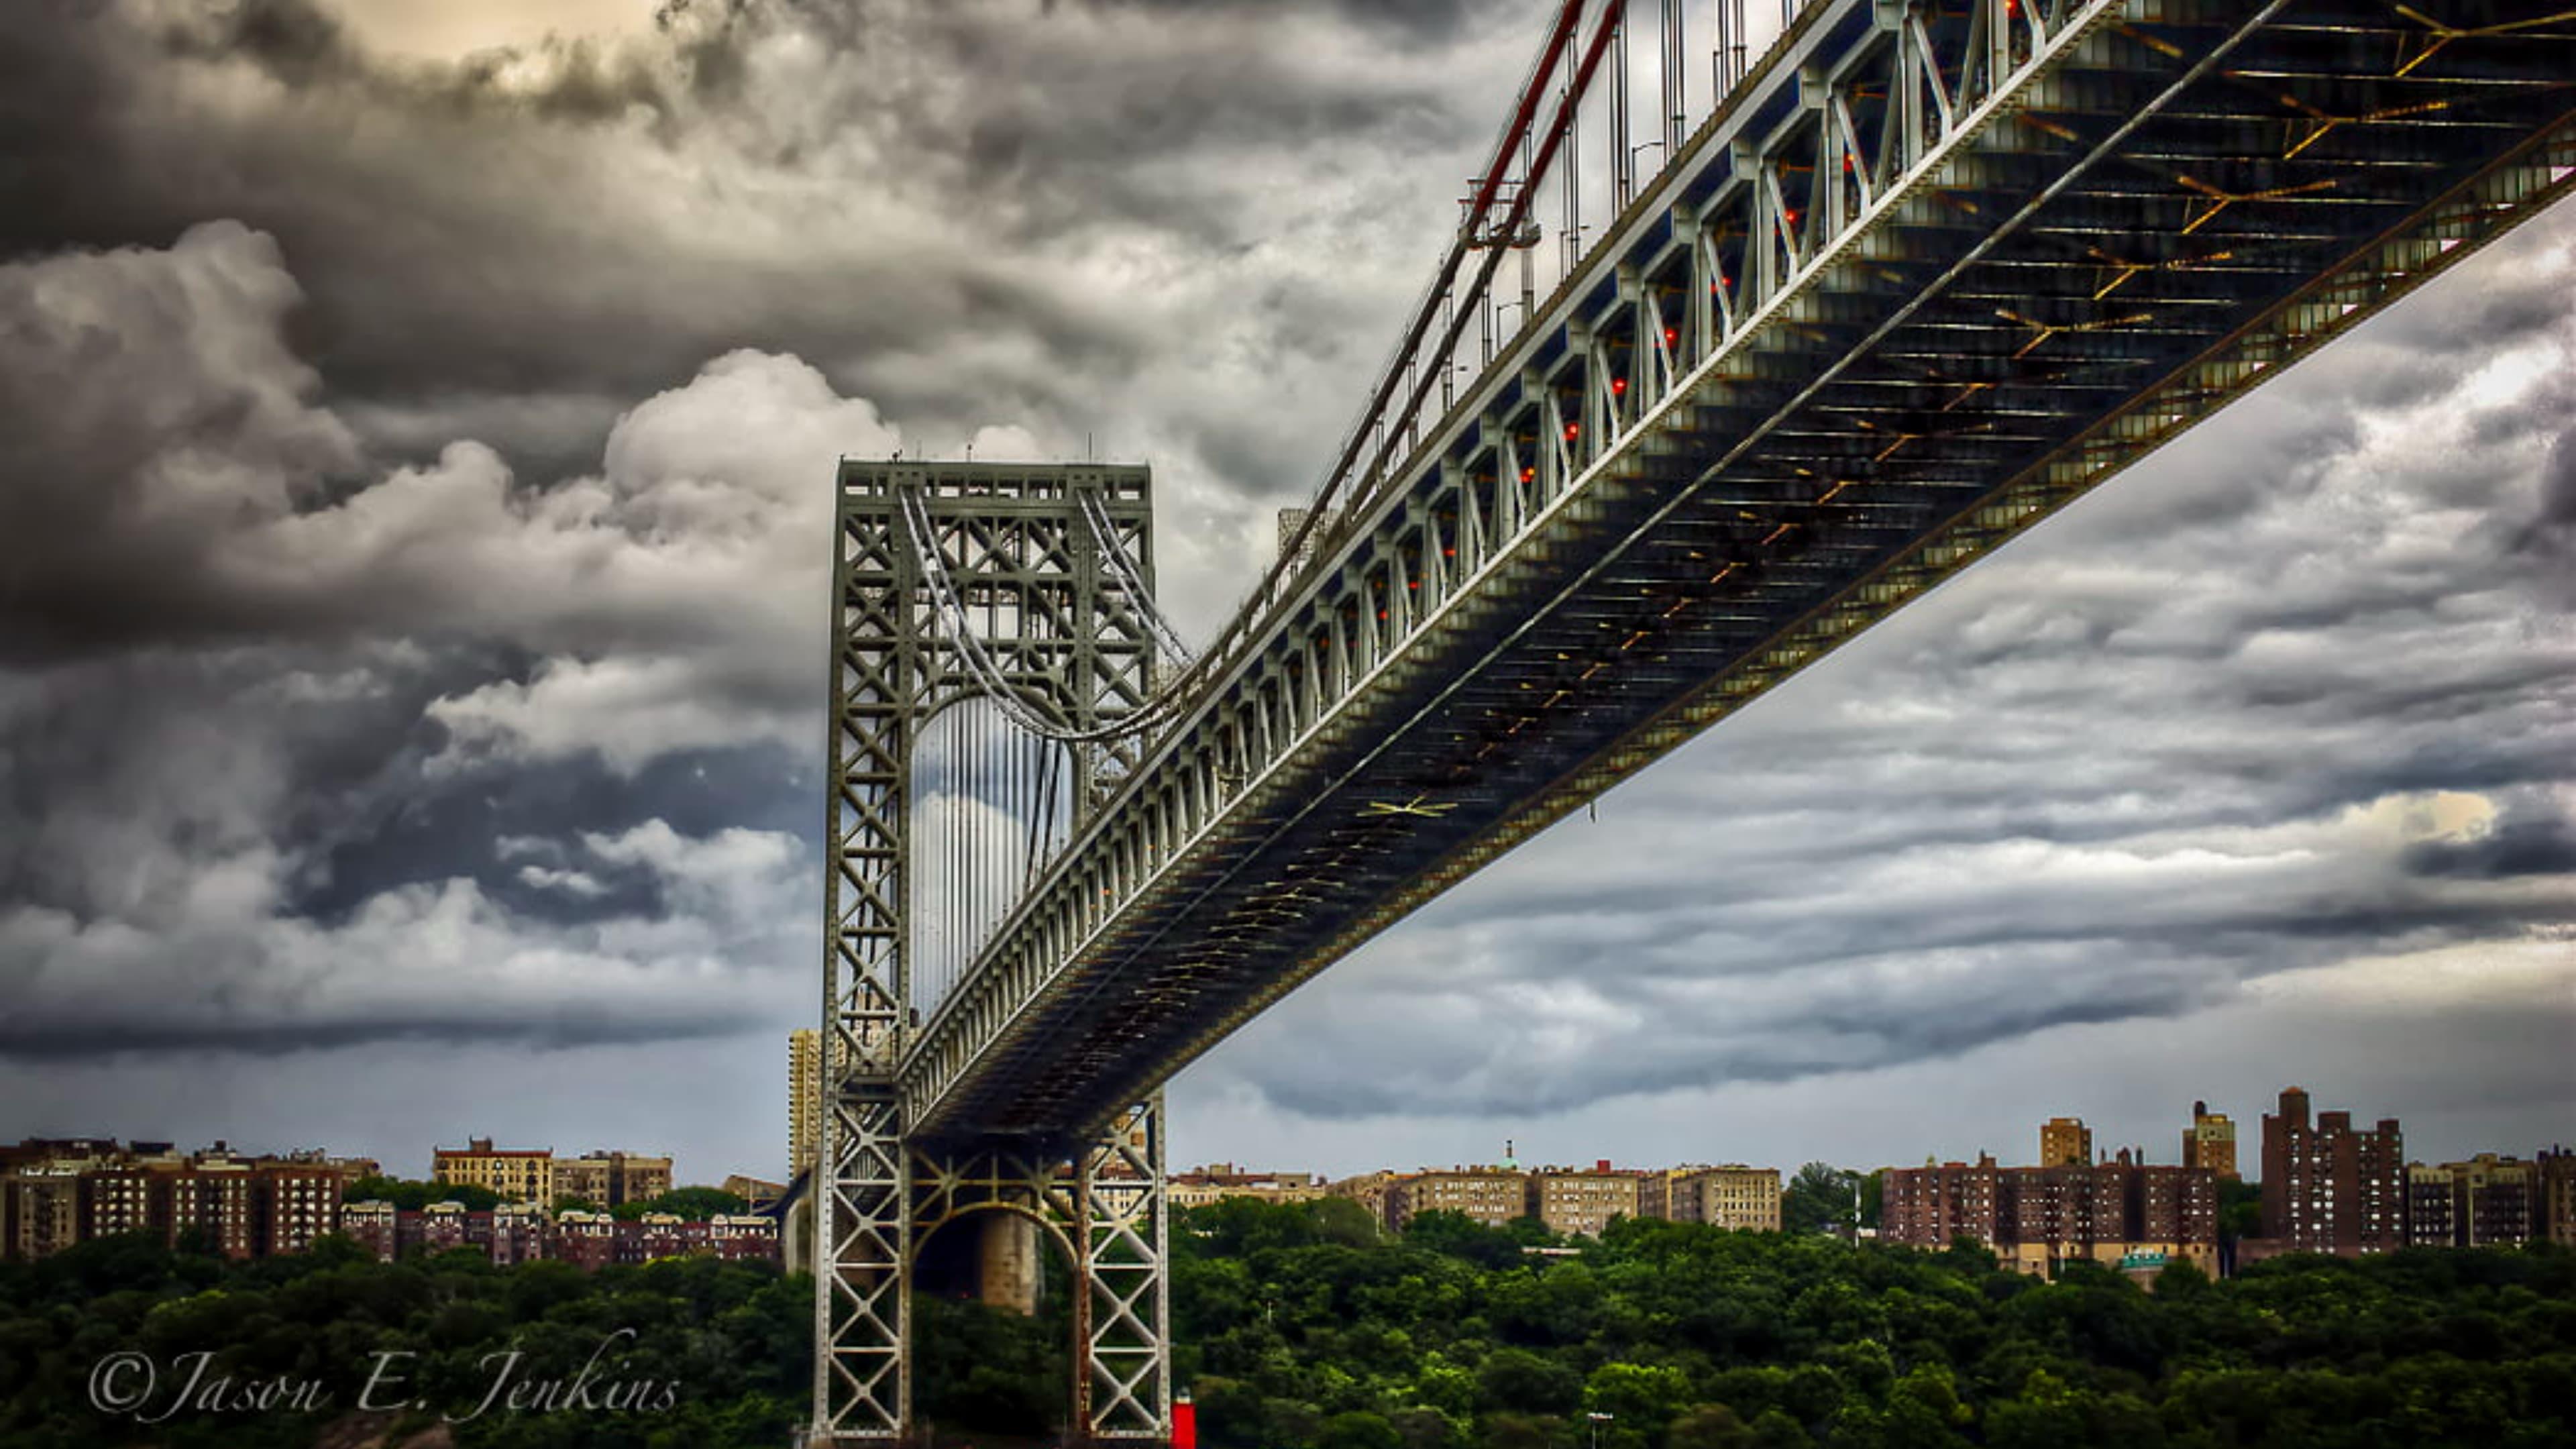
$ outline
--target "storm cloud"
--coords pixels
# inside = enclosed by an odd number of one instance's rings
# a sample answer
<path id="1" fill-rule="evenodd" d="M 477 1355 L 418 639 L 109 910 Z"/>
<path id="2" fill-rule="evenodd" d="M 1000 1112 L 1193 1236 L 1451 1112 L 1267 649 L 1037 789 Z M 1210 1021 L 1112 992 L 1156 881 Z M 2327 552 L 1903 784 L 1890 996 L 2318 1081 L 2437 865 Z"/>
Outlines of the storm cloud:
<path id="1" fill-rule="evenodd" d="M 1161 579 L 1185 630 L 1212 632 L 1354 406 L 1535 41 L 1534 5 L 1177 5 L 1134 0 L 673 0 L 630 32 L 407 56 L 321 0 L 36 0 L 0 37 L 0 1090 L 23 1110 L 8 1130 L 296 1138 L 337 1131 L 405 1163 L 442 1135 L 631 1131 L 666 1093 L 686 1175 L 776 1167 L 778 1034 L 814 1012 L 830 486 L 834 457 L 909 452 L 1144 457 L 1157 469 Z M 1259 1021 L 1177 1084 L 1184 1149 L 1357 1168 L 1503 1123 L 1579 1135 L 1634 1109 L 1623 1152 L 1724 1156 L 1705 1114 L 1779 1090 L 1958 1081 L 2000 1059 L 2060 1079 L 2064 1042 L 2343 1012 L 2278 1064 L 2331 1098 L 2400 1088 L 2362 983 L 2437 982 L 2405 1006 L 2427 1048 L 2468 1060 L 2439 1103 L 2460 1134 L 2536 1131 L 2576 1107 L 2576 1084 L 2534 1055 L 2576 1033 L 2576 217 L 2556 214 L 2439 282 L 1431 908 Z M 490 1085 L 417 1098 L 373 1086 L 382 1121 L 290 1105 L 336 1071 L 430 1080 L 469 1060 Z M 646 1104 L 527 1100 L 546 1063 L 570 1064 Z"/>

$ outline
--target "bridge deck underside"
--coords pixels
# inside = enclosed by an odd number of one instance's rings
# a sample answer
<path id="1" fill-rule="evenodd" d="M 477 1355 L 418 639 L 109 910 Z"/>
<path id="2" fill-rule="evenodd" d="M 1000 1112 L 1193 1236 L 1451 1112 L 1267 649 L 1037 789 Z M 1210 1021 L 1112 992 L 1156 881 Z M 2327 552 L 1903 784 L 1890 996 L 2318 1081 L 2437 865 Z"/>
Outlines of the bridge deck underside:
<path id="1" fill-rule="evenodd" d="M 2576 63 L 2576 22 L 2428 47 L 2427 30 L 2376 4 L 2292 4 L 2249 32 L 2204 76 L 2187 73 L 2243 27 L 2252 5 L 2170 6 L 2157 23 L 2114 23 L 2034 94 L 2035 105 L 1991 128 L 1939 188 L 1899 208 L 1800 305 L 1695 386 L 1420 632 L 1007 1015 L 917 1126 L 1063 1138 L 1106 1116 L 1376 931 L 1829 648 L 1834 638 L 1784 656 L 1781 642 L 1829 608 L 1878 618 L 2028 523 L 2029 510 L 1979 530 L 1980 510 L 2139 406 L 2206 412 L 2233 396 L 2173 391 L 2186 369 L 2507 154 L 2566 124 Z M 2442 6 L 2438 15 L 2460 29 L 2544 15 L 2542 7 Z M 1388 814 L 1382 805 L 1418 797 L 1438 814 Z M 1868 593 L 1903 568 L 1911 582 Z"/>

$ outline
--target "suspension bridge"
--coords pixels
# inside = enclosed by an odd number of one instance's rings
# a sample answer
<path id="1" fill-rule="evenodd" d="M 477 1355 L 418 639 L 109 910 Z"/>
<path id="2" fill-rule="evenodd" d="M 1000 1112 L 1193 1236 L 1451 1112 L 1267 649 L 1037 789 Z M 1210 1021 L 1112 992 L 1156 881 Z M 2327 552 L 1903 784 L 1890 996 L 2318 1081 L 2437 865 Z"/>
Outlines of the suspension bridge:
<path id="1" fill-rule="evenodd" d="M 1206 649 L 1191 653 L 1154 607 L 1149 474 L 1139 467 L 843 460 L 838 480 L 821 1163 L 815 1173 L 817 1333 L 812 1444 L 887 1443 L 915 1432 L 906 1301 L 922 1241 L 947 1223 L 977 1223 L 989 1261 L 1022 1261 L 1044 1241 L 1073 1269 L 1073 1432 L 1088 1439 L 1167 1439 L 1172 1424 L 1160 1083 L 1270 1004 L 1453 884 L 2576 188 L 2576 12 L 2563 0 L 1818 0 L 1776 16 L 1673 0 L 1562 0 L 1408 325 L 1280 557 Z"/>

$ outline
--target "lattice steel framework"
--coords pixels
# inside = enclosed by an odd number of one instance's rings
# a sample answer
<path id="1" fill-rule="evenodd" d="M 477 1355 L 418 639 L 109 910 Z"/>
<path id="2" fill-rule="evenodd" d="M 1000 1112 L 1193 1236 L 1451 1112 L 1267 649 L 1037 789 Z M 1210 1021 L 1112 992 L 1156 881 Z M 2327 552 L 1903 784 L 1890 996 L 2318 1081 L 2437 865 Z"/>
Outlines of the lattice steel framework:
<path id="1" fill-rule="evenodd" d="M 917 1247 L 939 1225 L 970 1213 L 1006 1211 L 1037 1221 L 1077 1271 L 1074 1425 L 1095 1439 L 1165 1437 L 1170 1393 L 1162 1111 L 1157 1093 L 1082 1131 L 984 1142 L 968 1130 L 923 1137 L 897 1078 L 916 1023 L 914 759 L 926 723 L 943 709 L 982 696 L 1067 737 L 1077 817 L 1133 767 L 1136 742 L 1115 727 L 1150 700 L 1156 666 L 1148 471 L 1142 467 L 843 461 L 838 479 L 826 914 L 824 1125 L 816 1203 L 817 1333 L 812 1444 L 885 1443 L 913 1431 L 908 1298 Z"/>

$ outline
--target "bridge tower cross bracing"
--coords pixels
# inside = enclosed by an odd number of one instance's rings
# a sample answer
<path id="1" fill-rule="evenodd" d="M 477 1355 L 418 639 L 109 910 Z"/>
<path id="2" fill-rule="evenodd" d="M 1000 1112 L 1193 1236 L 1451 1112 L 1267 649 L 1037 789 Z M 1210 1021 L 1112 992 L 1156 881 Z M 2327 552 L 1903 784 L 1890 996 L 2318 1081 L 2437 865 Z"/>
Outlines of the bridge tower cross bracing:
<path id="1" fill-rule="evenodd" d="M 909 1296 L 921 1243 L 941 1225 L 988 1213 L 1016 1217 L 1054 1245 L 1076 1275 L 1072 1431 L 1095 1440 L 1169 1438 L 1170 1373 L 1163 1123 L 1159 1091 L 1066 1139 L 920 1135 L 900 1084 L 900 1067 L 924 1014 L 949 983 L 921 971 L 924 919 L 939 909 L 924 894 L 965 890 L 970 882 L 934 877 L 993 870 L 992 854 L 929 861 L 918 784 L 934 718 L 979 701 L 1008 722 L 1032 723 L 1040 767 L 1020 770 L 1000 814 L 1039 812 L 1022 859 L 1045 853 L 1045 812 L 1080 817 L 1133 765 L 1137 745 L 1120 723 L 1149 705 L 1160 622 L 1152 608 L 1150 473 L 1142 466 L 843 460 L 837 481 L 828 788 L 822 1129 L 814 1199 L 817 1339 L 810 1446 L 909 1442 L 919 1429 L 911 1369 Z"/>

